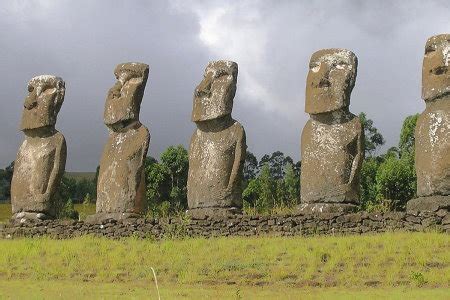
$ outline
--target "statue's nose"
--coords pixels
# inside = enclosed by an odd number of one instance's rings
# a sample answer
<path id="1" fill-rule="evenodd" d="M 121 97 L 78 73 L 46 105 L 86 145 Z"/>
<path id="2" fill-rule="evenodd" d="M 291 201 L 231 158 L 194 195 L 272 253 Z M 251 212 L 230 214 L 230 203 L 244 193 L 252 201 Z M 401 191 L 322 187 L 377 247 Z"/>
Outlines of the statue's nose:
<path id="1" fill-rule="evenodd" d="M 195 96 L 197 97 L 208 96 L 210 93 L 210 89 L 211 85 L 210 81 L 205 78 L 196 88 L 195 91 Z"/>
<path id="2" fill-rule="evenodd" d="M 330 68 L 328 68 L 323 66 L 321 67 L 320 67 L 316 74 L 317 81 L 317 87 L 323 88 L 324 87 L 329 87 L 331 84 L 329 80 Z"/>
<path id="3" fill-rule="evenodd" d="M 29 110 L 37 106 L 37 99 L 36 94 L 34 91 L 28 95 L 25 100 L 24 107 Z"/>

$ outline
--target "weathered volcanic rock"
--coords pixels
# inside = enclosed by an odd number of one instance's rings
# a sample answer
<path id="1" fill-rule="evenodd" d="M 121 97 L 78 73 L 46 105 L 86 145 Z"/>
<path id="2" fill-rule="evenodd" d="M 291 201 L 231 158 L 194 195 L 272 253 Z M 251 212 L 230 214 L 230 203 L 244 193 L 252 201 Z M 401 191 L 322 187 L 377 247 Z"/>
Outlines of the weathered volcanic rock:
<path id="1" fill-rule="evenodd" d="M 450 75 L 449 71 L 450 55 L 450 34 L 443 34 L 429 38 L 426 44 L 423 63 L 422 76 L 422 97 L 426 104 L 426 109 L 419 117 L 417 121 L 415 135 L 415 163 L 417 178 L 417 194 L 419 198 L 413 200 L 407 206 L 407 210 L 418 208 L 428 210 L 427 207 L 434 207 L 437 200 L 448 202 L 450 198 Z M 424 202 L 420 206 L 418 202 Z"/>
<path id="2" fill-rule="evenodd" d="M 246 149 L 245 131 L 240 123 L 231 118 L 231 113 L 235 94 L 238 68 L 236 63 L 228 61 L 213 61 L 208 64 L 202 81 L 195 90 L 192 117 L 192 121 L 196 123 L 197 128 L 191 139 L 189 154 L 189 170 L 187 187 L 188 195 L 188 202 L 190 213 L 194 215 L 223 215 L 236 213 L 242 206 L 241 194 L 242 190 L 241 185 Z"/>
<path id="3" fill-rule="evenodd" d="M 142 213 L 145 197 L 145 186 L 144 163 L 149 145 L 150 137 L 148 129 L 140 123 L 139 118 L 140 107 L 147 81 L 149 68 L 147 64 L 137 63 L 124 63 L 117 66 L 115 70 L 117 81 L 110 90 L 106 102 L 104 120 L 110 131 L 108 140 L 104 148 L 100 163 L 97 191 L 96 213 L 100 215 L 91 218 L 120 218 L 124 216 Z"/>
<path id="4" fill-rule="evenodd" d="M 11 198 L 13 218 L 33 218 L 44 219 L 50 217 L 55 217 L 59 203 L 58 189 L 65 169 L 66 155 L 67 151 L 64 136 L 55 129 L 55 125 L 58 113 L 64 100 L 65 90 L 65 83 L 61 78 L 49 75 L 43 75 L 32 78 L 28 85 L 29 94 L 25 100 L 21 125 L 21 129 L 25 135 L 25 140 L 20 147 L 15 161 L 14 170 L 11 186 Z"/>
<path id="5" fill-rule="evenodd" d="M 355 83 L 357 68 L 357 58 L 352 52 L 344 49 L 325 49 L 312 54 L 307 80 L 305 110 L 312 117 L 306 124 L 302 132 L 301 143 L 302 170 L 301 175 L 301 201 L 300 210 L 306 212 L 344 212 L 354 210 L 359 202 L 359 180 L 361 166 L 364 154 L 363 145 L 363 128 L 358 117 L 349 112 L 350 95 Z"/>

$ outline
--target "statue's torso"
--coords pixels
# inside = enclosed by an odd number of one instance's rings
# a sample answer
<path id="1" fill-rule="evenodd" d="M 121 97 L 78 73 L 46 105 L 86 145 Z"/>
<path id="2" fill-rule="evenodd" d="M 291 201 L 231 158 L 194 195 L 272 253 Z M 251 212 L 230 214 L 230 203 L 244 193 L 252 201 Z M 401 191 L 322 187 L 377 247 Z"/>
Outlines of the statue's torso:
<path id="1" fill-rule="evenodd" d="M 60 170 L 60 165 L 65 165 L 66 157 L 66 145 L 64 137 L 61 133 L 57 132 L 51 136 L 43 138 L 35 137 L 27 137 L 20 147 L 17 156 L 14 167 L 14 172 L 11 185 L 11 200 L 13 208 L 13 213 L 21 211 L 32 212 L 49 212 L 53 198 L 60 183 L 61 176 L 63 175 L 64 167 Z M 56 179 L 53 183 L 49 182 L 53 172 Z M 55 160 L 59 158 L 59 163 Z"/>
<path id="2" fill-rule="evenodd" d="M 233 125 L 219 132 L 207 132 L 197 129 L 192 136 L 189 154 L 189 170 L 187 187 L 189 208 L 212 207 L 230 207 L 235 205 L 237 200 L 240 199 L 241 190 L 240 179 L 228 187 L 231 174 L 236 157 L 236 148 L 238 144 L 242 144 L 244 137 L 244 131 L 242 126 L 237 121 Z M 232 193 L 227 195 L 227 189 Z"/>
<path id="3" fill-rule="evenodd" d="M 101 160 L 97 188 L 97 213 L 121 213 L 125 212 L 130 213 L 137 213 L 141 212 L 142 207 L 145 195 L 144 164 L 150 140 L 150 135 L 148 129 L 142 125 L 136 129 L 130 129 L 125 132 L 111 132 L 107 142 L 104 148 Z"/>
<path id="4" fill-rule="evenodd" d="M 419 117 L 417 121 L 415 135 L 415 159 L 417 178 L 417 192 L 418 196 L 442 195 L 450 195 L 450 99 L 448 98 L 428 104 L 426 109 Z"/>
<path id="5" fill-rule="evenodd" d="M 349 121 L 339 124 L 327 124 L 311 119 L 307 122 L 302 132 L 301 145 L 302 160 L 301 179 L 301 197 L 303 203 L 336 202 L 341 202 L 354 203 L 358 201 L 357 189 L 357 182 L 349 182 L 353 165 L 355 162 L 355 157 L 360 153 L 362 128 L 358 117 L 354 116 Z"/>

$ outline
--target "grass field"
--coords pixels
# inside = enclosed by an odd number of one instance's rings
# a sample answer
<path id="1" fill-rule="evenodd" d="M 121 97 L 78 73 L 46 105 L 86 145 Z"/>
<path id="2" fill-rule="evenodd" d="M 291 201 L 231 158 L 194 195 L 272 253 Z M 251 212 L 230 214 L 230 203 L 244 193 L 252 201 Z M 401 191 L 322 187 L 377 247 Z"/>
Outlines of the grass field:
<path id="1" fill-rule="evenodd" d="M 152 241 L 128 238 L 117 241 L 91 237 L 85 237 L 68 240 L 53 240 L 48 238 L 7 240 L 0 240 L 0 298 L 18 295 L 16 287 L 22 285 L 24 295 L 41 295 L 45 298 L 54 295 L 104 298 L 114 296 L 142 297 L 156 294 L 151 267 L 155 268 L 163 298 L 227 298 L 232 299 L 277 298 L 292 299 L 315 297 L 335 298 L 339 296 L 343 299 L 350 297 L 377 298 L 389 296 L 396 298 L 421 299 L 425 298 L 444 299 L 450 292 L 450 235 L 431 233 L 390 233 L 366 236 L 283 238 L 277 237 L 197 239 Z"/>
<path id="2" fill-rule="evenodd" d="M 259 287 L 228 285 L 196 285 L 164 284 L 159 286 L 161 299 L 340 299 L 344 300 L 353 299 L 448 299 L 450 289 L 428 288 L 407 288 L 403 287 L 385 288 L 346 289 L 342 288 L 300 288 L 275 285 Z M 0 298 L 27 299 L 121 299 L 125 298 L 132 299 L 158 299 L 158 294 L 153 282 L 131 283 L 116 282 L 110 283 L 77 282 L 65 281 L 42 281 L 17 280 L 0 282 Z"/>
<path id="3" fill-rule="evenodd" d="M 11 218 L 11 204 L 7 204 L 1 203 L 0 206 L 0 223 L 3 222 L 4 222 Z"/>

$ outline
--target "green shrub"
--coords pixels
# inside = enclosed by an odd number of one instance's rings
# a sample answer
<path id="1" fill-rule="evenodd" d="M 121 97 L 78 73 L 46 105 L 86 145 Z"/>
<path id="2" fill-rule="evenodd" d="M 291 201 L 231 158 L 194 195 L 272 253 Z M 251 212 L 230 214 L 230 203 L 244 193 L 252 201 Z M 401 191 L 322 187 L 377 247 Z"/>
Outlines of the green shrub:
<path id="1" fill-rule="evenodd" d="M 376 204 L 377 194 L 377 189 L 376 178 L 377 174 L 380 164 L 375 158 L 370 157 L 363 161 L 361 170 L 360 191 L 361 195 L 360 197 L 361 203 L 361 207 L 363 210 L 367 210 L 369 206 L 372 206 Z"/>
<path id="2" fill-rule="evenodd" d="M 57 213 L 57 217 L 60 219 L 78 219 L 79 215 L 77 211 L 75 210 L 73 202 L 71 199 L 68 199 L 62 207 Z"/>
<path id="3" fill-rule="evenodd" d="M 416 176 L 413 162 L 412 164 L 410 155 L 404 155 L 401 159 L 394 156 L 389 156 L 380 166 L 376 176 L 377 188 L 377 201 L 387 200 L 391 200 L 393 208 L 400 209 L 404 207 L 407 201 L 414 197 L 416 189 Z"/>

